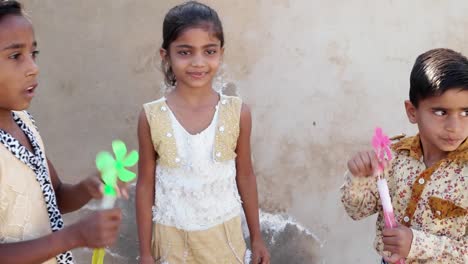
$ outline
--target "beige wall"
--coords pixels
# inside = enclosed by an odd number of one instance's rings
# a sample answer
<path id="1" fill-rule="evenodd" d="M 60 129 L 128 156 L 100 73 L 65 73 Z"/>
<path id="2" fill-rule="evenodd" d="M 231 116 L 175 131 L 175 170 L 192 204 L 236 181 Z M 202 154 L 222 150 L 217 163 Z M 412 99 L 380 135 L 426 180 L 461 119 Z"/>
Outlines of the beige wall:
<path id="1" fill-rule="evenodd" d="M 416 129 L 408 124 L 403 111 L 403 100 L 407 97 L 409 72 L 416 56 L 429 48 L 448 47 L 467 53 L 468 1 L 442 1 L 422 0 L 408 1 L 268 0 L 246 1 L 211 0 L 207 2 L 218 10 L 223 21 L 227 40 L 225 61 L 228 72 L 246 102 L 251 105 L 254 119 L 252 144 L 262 209 L 276 216 L 291 216 L 307 230 L 289 224 L 276 238 L 273 263 L 377 263 L 377 256 L 371 248 L 374 218 L 359 222 L 350 221 L 340 204 L 338 189 L 341 184 L 346 160 L 354 151 L 367 146 L 375 125 L 381 125 L 388 134 L 413 133 Z M 157 69 L 159 62 L 156 54 L 161 41 L 161 28 L 164 12 L 180 1 L 82 0 L 26 0 L 25 4 L 33 20 L 41 53 L 39 63 L 42 72 L 39 93 L 32 108 L 47 146 L 47 152 L 64 180 L 75 182 L 93 171 L 93 160 L 97 151 L 109 148 L 112 139 L 121 138 L 135 149 L 137 116 L 142 104 L 158 97 L 161 77 Z M 137 254 L 132 202 L 123 204 L 126 218 L 120 241 L 112 250 L 116 255 L 106 258 L 107 263 L 136 263 L 133 259 Z M 75 251 L 79 263 L 90 263 L 89 251 Z M 265 226 L 274 230 L 272 226 L 265 219 Z M 313 234 L 321 241 L 314 241 Z"/>

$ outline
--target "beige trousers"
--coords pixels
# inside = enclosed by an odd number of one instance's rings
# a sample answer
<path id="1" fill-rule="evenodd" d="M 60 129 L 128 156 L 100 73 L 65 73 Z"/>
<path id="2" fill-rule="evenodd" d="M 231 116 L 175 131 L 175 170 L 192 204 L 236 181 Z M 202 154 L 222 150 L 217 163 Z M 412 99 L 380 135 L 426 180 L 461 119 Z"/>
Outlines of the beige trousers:
<path id="1" fill-rule="evenodd" d="M 241 218 L 238 216 L 221 224 L 206 230 L 198 231 L 185 231 L 172 227 L 155 223 L 153 229 L 153 253 L 157 263 L 164 264 L 244 264 L 244 259 L 246 247 L 241 227 Z"/>

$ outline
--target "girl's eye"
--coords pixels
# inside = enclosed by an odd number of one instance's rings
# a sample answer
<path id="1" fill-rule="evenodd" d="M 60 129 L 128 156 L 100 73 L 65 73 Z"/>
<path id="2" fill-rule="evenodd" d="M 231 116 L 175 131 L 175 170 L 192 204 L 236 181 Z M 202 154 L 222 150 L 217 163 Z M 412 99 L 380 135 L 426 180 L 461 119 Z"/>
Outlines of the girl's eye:
<path id="1" fill-rule="evenodd" d="M 218 51 L 215 50 L 208 50 L 205 52 L 209 55 L 217 54 L 215 53 Z"/>
<path id="2" fill-rule="evenodd" d="M 463 112 L 462 110 L 461 116 L 466 117 L 468 116 L 468 110 L 464 110 Z"/>
<path id="3" fill-rule="evenodd" d="M 433 113 L 437 116 L 442 116 L 446 114 L 446 111 L 442 110 L 435 110 Z"/>
<path id="4" fill-rule="evenodd" d="M 21 53 L 14 53 L 12 54 L 7 58 L 11 59 L 16 60 L 20 57 Z"/>
<path id="5" fill-rule="evenodd" d="M 180 51 L 177 53 L 183 56 L 186 56 L 190 54 L 190 52 L 188 51 Z"/>

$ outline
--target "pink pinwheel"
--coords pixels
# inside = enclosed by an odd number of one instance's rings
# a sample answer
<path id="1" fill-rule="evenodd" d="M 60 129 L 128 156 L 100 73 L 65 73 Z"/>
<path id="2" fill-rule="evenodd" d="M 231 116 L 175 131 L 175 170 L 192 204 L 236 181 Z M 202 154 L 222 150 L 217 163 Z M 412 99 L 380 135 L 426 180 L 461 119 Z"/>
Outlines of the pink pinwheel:
<path id="1" fill-rule="evenodd" d="M 390 147 L 391 142 L 389 138 L 384 134 L 383 133 L 381 128 L 377 127 L 375 130 L 375 134 L 372 139 L 372 145 L 379 160 L 379 169 L 378 174 L 381 174 L 384 170 L 384 164 L 385 160 L 391 160 L 392 158 Z"/>
<path id="2" fill-rule="evenodd" d="M 397 227 L 397 223 L 394 214 L 388 187 L 387 182 L 384 176 L 385 172 L 385 162 L 386 160 L 390 161 L 392 158 L 390 147 L 391 142 L 389 138 L 383 133 L 381 128 L 377 127 L 375 130 L 375 134 L 372 139 L 372 144 L 379 161 L 379 168 L 377 172 L 378 175 L 377 186 L 381 201 L 382 206 L 385 225 L 388 228 L 393 228 Z M 401 259 L 396 262 L 396 264 L 405 264 L 405 259 Z"/>

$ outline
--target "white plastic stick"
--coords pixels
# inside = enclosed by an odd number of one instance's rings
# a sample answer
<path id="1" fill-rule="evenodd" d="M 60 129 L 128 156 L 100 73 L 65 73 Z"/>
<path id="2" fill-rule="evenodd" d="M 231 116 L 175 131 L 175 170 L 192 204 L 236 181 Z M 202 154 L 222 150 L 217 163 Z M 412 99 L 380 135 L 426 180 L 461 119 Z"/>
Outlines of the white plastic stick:
<path id="1" fill-rule="evenodd" d="M 117 197 L 116 196 L 112 196 L 104 195 L 104 196 L 101 202 L 101 209 L 109 209 L 113 208 Z"/>
<path id="2" fill-rule="evenodd" d="M 387 182 L 384 178 L 379 178 L 377 182 L 377 185 L 380 196 L 383 209 L 383 213 L 384 217 L 385 225 L 388 228 L 393 228 L 397 227 L 397 222 L 396 222 L 394 214 L 388 187 Z M 405 264 L 405 263 L 404 259 L 401 259 L 396 262 L 396 264 Z"/>

